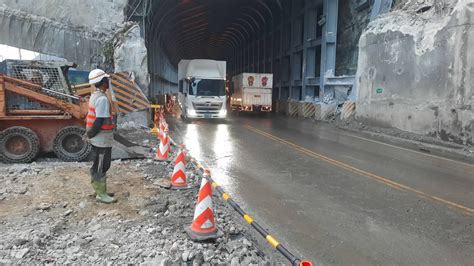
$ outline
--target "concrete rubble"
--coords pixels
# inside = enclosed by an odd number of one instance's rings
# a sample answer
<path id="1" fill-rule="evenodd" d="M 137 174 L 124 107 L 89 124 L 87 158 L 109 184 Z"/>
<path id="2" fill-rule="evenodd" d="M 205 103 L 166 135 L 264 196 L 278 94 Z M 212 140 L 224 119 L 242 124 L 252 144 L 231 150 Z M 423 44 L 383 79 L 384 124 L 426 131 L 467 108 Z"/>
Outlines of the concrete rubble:
<path id="1" fill-rule="evenodd" d="M 108 183 L 109 191 L 114 192 L 119 200 L 118 204 L 106 205 L 95 202 L 90 185 L 88 171 L 89 163 L 69 163 L 59 162 L 53 158 L 27 165 L 0 165 L 0 181 L 3 185 L 0 192 L 0 264 L 32 264 L 67 263 L 96 264 L 111 263 L 118 264 L 175 265 L 183 264 L 202 265 L 229 264 L 234 265 L 260 265 L 283 264 L 281 258 L 256 240 L 256 235 L 230 207 L 218 197 L 214 195 L 214 203 L 217 225 L 226 234 L 215 242 L 196 243 L 189 240 L 182 227 L 191 225 L 200 179 L 190 170 L 188 171 L 189 181 L 195 188 L 185 191 L 175 191 L 163 189 L 155 184 L 161 178 L 169 178 L 173 165 L 162 162 L 157 162 L 151 159 L 120 161 L 114 161 L 108 175 Z M 142 136 L 142 145 L 148 147 L 152 157 L 157 141 L 153 136 L 143 138 L 148 132 L 134 130 L 129 132 L 128 137 Z"/>

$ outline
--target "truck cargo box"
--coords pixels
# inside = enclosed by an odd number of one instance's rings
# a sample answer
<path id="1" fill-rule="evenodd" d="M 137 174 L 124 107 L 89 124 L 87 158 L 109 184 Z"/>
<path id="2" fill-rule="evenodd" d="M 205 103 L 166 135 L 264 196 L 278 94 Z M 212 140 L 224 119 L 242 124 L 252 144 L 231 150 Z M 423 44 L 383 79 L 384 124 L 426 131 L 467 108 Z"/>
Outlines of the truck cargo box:
<path id="1" fill-rule="evenodd" d="M 267 73 L 243 73 L 233 77 L 233 91 L 231 99 L 231 105 L 233 110 L 240 111 L 257 111 L 270 112 L 272 107 L 272 96 L 273 74 Z"/>

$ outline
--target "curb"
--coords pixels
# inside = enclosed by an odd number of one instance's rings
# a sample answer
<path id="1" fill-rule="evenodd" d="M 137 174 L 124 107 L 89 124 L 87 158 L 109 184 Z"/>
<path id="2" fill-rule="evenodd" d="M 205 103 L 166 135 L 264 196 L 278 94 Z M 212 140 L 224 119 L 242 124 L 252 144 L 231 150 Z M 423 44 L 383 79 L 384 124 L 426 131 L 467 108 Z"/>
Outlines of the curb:
<path id="1" fill-rule="evenodd" d="M 406 139 L 390 135 L 363 130 L 358 130 L 346 128 L 344 127 L 336 126 L 337 129 L 354 134 L 359 136 L 368 138 L 388 144 L 404 148 L 429 155 L 431 155 L 457 160 L 461 162 L 470 163 L 474 163 L 474 153 L 471 155 L 464 153 L 458 149 L 443 146 L 434 144 L 430 144 L 425 142 Z"/>

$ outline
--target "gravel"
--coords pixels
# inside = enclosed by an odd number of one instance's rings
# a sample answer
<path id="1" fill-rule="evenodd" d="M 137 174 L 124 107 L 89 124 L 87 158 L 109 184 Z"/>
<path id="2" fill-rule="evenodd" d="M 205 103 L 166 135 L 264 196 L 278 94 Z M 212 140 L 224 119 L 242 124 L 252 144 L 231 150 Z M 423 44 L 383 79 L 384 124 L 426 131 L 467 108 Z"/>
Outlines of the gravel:
<path id="1" fill-rule="evenodd" d="M 122 161 L 114 161 L 108 175 L 109 191 L 115 192 L 119 202 L 115 204 L 107 205 L 96 202 L 90 183 L 88 172 L 89 163 L 72 163 L 60 162 L 53 159 L 46 159 L 39 162 L 13 165 L 0 164 L 0 181 L 3 185 L 0 190 L 0 264 L 69 264 L 73 263 L 90 264 L 136 264 L 141 263 L 147 265 L 207 265 L 222 264 L 239 265 L 263 265 L 284 264 L 282 257 L 262 244 L 252 229 L 247 226 L 235 212 L 218 197 L 213 196 L 215 214 L 218 227 L 224 232 L 224 236 L 213 242 L 196 243 L 188 239 L 183 227 L 191 225 L 200 177 L 188 169 L 188 182 L 194 187 L 188 190 L 178 191 L 168 190 L 154 184 L 159 178 L 169 178 L 173 168 L 173 163 L 158 162 L 151 159 Z M 143 132 L 141 144 L 150 148 L 150 159 L 156 150 L 157 141 Z"/>

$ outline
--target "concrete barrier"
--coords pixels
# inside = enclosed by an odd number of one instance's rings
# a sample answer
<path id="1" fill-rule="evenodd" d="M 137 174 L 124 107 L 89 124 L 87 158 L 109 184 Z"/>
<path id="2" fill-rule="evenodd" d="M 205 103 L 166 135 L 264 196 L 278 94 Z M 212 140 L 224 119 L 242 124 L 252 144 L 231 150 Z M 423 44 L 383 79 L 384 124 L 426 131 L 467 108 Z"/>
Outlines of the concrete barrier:
<path id="1" fill-rule="evenodd" d="M 345 120 L 350 118 L 354 116 L 355 114 L 356 104 L 354 103 L 356 102 L 348 101 L 343 104 L 343 105 L 341 113 L 341 120 Z"/>
<path id="2" fill-rule="evenodd" d="M 314 119 L 315 115 L 315 107 L 314 103 L 310 102 L 299 102 L 298 107 L 298 116 L 302 118 L 307 118 Z"/>
<path id="3" fill-rule="evenodd" d="M 314 103 L 315 109 L 315 119 L 323 121 L 328 119 L 331 115 L 335 114 L 337 106 L 323 103 L 316 103 L 315 105 Z"/>
<path id="4" fill-rule="evenodd" d="M 286 114 L 287 116 L 292 117 L 298 117 L 298 106 L 299 102 L 295 100 L 289 100 L 287 105 L 288 107 Z"/>

